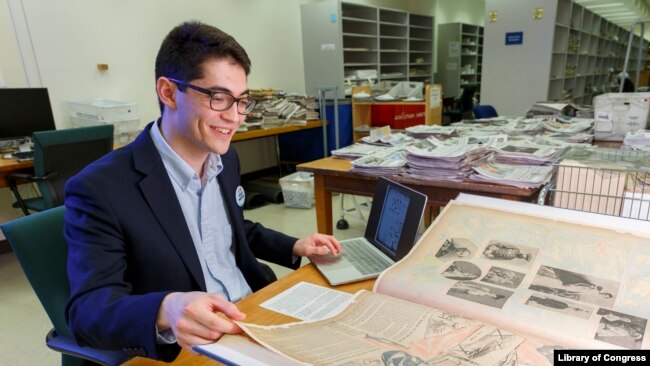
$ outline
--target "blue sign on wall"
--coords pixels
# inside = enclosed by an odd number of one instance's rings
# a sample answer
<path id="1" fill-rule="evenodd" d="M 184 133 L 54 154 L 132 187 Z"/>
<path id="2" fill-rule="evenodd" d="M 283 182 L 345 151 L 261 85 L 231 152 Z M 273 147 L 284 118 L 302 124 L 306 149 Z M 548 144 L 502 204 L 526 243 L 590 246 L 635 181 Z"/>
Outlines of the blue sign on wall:
<path id="1" fill-rule="evenodd" d="M 519 45 L 523 44 L 523 32 L 506 32 L 505 37 L 505 45 Z"/>

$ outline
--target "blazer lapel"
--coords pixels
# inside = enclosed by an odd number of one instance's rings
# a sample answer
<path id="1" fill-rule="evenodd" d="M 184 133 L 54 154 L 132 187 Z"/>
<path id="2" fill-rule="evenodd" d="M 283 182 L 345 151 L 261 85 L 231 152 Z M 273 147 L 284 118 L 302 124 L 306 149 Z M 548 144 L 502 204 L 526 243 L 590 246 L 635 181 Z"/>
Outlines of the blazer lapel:
<path id="1" fill-rule="evenodd" d="M 182 211 L 169 177 L 161 158 L 150 136 L 151 122 L 133 144 L 133 151 L 135 168 L 145 175 L 139 184 L 144 197 L 160 224 L 162 231 L 166 234 L 182 260 L 202 291 L 206 291 L 206 285 L 199 259 Z"/>

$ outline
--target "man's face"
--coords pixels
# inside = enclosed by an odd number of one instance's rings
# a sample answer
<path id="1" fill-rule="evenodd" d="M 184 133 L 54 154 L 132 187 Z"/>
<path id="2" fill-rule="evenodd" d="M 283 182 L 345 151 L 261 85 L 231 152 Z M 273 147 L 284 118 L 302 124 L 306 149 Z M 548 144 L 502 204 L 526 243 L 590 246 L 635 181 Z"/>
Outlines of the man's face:
<path id="1" fill-rule="evenodd" d="M 183 92 L 176 92 L 177 111 L 174 129 L 175 139 L 182 146 L 182 150 L 193 155 L 212 153 L 223 154 L 228 150 L 231 139 L 245 118 L 245 115 L 238 114 L 236 101 L 229 109 L 222 111 L 216 111 L 210 108 L 210 96 L 189 88 L 185 88 Z M 203 65 L 203 78 L 187 81 L 187 82 L 205 89 L 227 93 L 232 95 L 236 98 L 246 97 L 248 93 L 246 73 L 242 67 L 228 59 L 206 61 Z"/>

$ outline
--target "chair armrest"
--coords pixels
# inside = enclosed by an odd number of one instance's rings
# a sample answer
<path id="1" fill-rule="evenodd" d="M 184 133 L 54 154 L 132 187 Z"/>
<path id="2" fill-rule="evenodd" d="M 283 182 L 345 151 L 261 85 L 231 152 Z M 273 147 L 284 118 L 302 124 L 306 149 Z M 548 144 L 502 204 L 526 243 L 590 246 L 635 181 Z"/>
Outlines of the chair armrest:
<path id="1" fill-rule="evenodd" d="M 113 366 L 120 365 L 133 357 L 118 351 L 113 351 L 101 350 L 89 347 L 84 347 L 80 346 L 70 337 L 57 335 L 55 330 L 51 328 L 46 337 L 46 343 L 48 347 L 56 351 L 82 359 L 88 360 L 103 366 Z"/>

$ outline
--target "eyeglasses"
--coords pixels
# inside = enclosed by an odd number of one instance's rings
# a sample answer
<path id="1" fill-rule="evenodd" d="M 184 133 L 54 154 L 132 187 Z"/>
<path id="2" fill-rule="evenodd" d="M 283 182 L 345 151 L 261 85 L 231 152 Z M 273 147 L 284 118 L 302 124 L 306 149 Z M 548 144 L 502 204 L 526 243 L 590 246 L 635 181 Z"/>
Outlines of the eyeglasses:
<path id="1" fill-rule="evenodd" d="M 210 96 L 210 109 L 217 111 L 224 111 L 229 109 L 237 101 L 237 113 L 244 115 L 252 111 L 257 102 L 255 99 L 251 99 L 247 97 L 240 98 L 236 98 L 232 95 L 226 92 L 214 91 L 199 87 L 195 85 L 171 78 L 169 80 L 178 85 L 183 87 L 187 87 Z"/>

